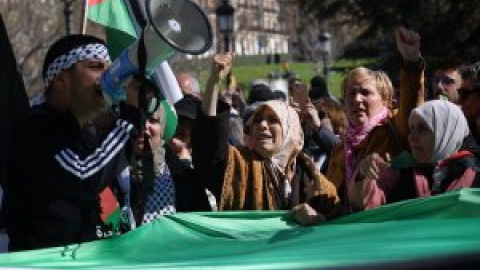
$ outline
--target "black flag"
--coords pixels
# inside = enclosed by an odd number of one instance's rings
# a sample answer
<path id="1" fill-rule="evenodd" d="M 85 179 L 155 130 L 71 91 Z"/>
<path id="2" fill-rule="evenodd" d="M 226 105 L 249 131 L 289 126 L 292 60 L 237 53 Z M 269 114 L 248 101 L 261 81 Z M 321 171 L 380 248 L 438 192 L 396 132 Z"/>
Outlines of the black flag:
<path id="1" fill-rule="evenodd" d="M 11 135 L 14 127 L 19 120 L 25 116 L 29 109 L 29 103 L 22 77 L 19 71 L 15 57 L 6 29 L 1 13 L 0 16 L 0 185 L 4 183 L 7 176 L 7 164 L 9 153 Z"/>

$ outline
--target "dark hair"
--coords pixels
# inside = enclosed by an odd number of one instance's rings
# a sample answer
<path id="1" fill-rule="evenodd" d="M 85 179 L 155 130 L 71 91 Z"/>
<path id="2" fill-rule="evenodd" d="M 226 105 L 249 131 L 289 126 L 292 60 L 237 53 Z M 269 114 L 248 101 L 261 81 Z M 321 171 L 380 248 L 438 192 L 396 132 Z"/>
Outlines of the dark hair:
<path id="1" fill-rule="evenodd" d="M 448 59 L 439 63 L 437 67 L 437 70 L 448 70 L 459 69 L 464 65 L 464 61 L 458 58 L 450 58 L 452 59 Z"/>
<path id="2" fill-rule="evenodd" d="M 319 113 L 323 112 L 324 116 L 331 120 L 332 127 L 335 134 L 342 134 L 346 129 L 348 122 L 344 106 L 334 100 L 330 98 L 322 98 L 314 104 Z"/>
<path id="3" fill-rule="evenodd" d="M 317 100 L 324 97 L 328 97 L 330 96 L 328 92 L 327 85 L 325 80 L 324 77 L 318 75 L 311 78 L 310 83 L 311 88 L 309 92 L 309 98 L 313 100 Z"/>
<path id="4" fill-rule="evenodd" d="M 252 87 L 247 100 L 247 104 L 251 104 L 256 102 L 272 100 L 277 98 L 277 96 L 273 93 L 269 87 L 262 84 L 260 84 Z"/>
<path id="5" fill-rule="evenodd" d="M 273 91 L 273 95 L 275 96 L 275 99 L 282 100 L 282 101 L 286 101 L 287 99 L 287 97 L 285 93 L 281 91 Z"/>
<path id="6" fill-rule="evenodd" d="M 68 35 L 61 38 L 54 42 L 49 48 L 47 52 L 43 63 L 42 78 L 45 78 L 47 70 L 52 62 L 58 57 L 62 55 L 66 54 L 73 49 L 84 45 L 98 43 L 106 45 L 103 40 L 91 35 L 71 34 L 73 35 Z"/>

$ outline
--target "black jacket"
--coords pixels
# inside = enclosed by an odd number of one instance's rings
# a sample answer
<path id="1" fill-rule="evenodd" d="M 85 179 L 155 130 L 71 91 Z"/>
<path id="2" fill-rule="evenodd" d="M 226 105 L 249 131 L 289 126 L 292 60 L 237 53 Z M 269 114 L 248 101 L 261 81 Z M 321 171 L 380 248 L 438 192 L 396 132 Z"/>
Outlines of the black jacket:
<path id="1" fill-rule="evenodd" d="M 98 228 L 102 227 L 98 195 L 108 183 L 109 179 L 114 179 L 126 165 L 123 153 L 125 143 L 128 139 L 131 125 L 123 120 L 117 120 L 110 133 L 96 149 L 84 148 L 81 128 L 72 112 L 58 112 L 44 103 L 34 109 L 21 123 L 15 133 L 9 168 L 9 175 L 5 187 L 5 202 L 4 207 L 7 229 L 10 239 L 9 249 L 13 251 L 58 246 L 97 239 L 101 234 Z"/>

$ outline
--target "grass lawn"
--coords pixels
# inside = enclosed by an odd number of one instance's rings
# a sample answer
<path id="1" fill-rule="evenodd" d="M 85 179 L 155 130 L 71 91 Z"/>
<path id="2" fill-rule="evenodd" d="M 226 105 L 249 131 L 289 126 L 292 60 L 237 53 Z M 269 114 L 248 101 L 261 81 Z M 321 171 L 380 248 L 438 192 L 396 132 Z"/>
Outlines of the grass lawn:
<path id="1" fill-rule="evenodd" d="M 269 64 L 271 65 L 263 64 L 265 65 L 245 66 L 234 66 L 232 73 L 235 77 L 238 83 L 244 85 L 245 94 L 248 96 L 249 85 L 253 80 L 261 78 L 267 79 L 269 73 L 279 72 L 283 72 L 281 64 Z M 352 68 L 362 65 L 367 65 L 373 61 L 366 59 L 362 59 L 360 60 L 341 60 L 337 61 L 331 65 L 331 70 L 329 71 L 328 82 L 329 89 L 336 97 L 340 97 L 340 93 L 341 83 L 345 75 L 345 72 Z M 289 70 L 298 74 L 301 80 L 309 84 L 310 79 L 317 74 L 322 74 L 322 65 L 310 62 L 304 63 L 289 63 Z M 199 78 L 202 89 L 204 89 L 208 74 L 208 71 L 201 71 Z"/>

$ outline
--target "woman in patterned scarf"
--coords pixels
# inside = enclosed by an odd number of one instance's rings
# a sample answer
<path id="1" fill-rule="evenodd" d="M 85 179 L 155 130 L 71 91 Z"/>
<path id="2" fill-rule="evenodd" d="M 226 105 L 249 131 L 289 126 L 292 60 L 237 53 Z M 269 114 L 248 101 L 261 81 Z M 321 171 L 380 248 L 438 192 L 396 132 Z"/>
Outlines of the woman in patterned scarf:
<path id="1" fill-rule="evenodd" d="M 216 197 L 219 210 L 288 210 L 296 221 L 304 225 L 312 225 L 337 215 L 341 212 L 338 196 L 334 187 L 316 168 L 313 162 L 301 152 L 303 145 L 303 134 L 296 111 L 285 102 L 276 100 L 268 101 L 259 104 L 247 122 L 250 140 L 249 147 L 228 145 L 229 128 L 228 123 L 229 107 L 227 103 L 218 100 L 218 82 L 228 74 L 234 58 L 233 54 L 215 55 L 213 66 L 202 105 L 202 110 L 197 119 L 192 138 L 193 159 L 195 168 L 210 190 Z"/>

